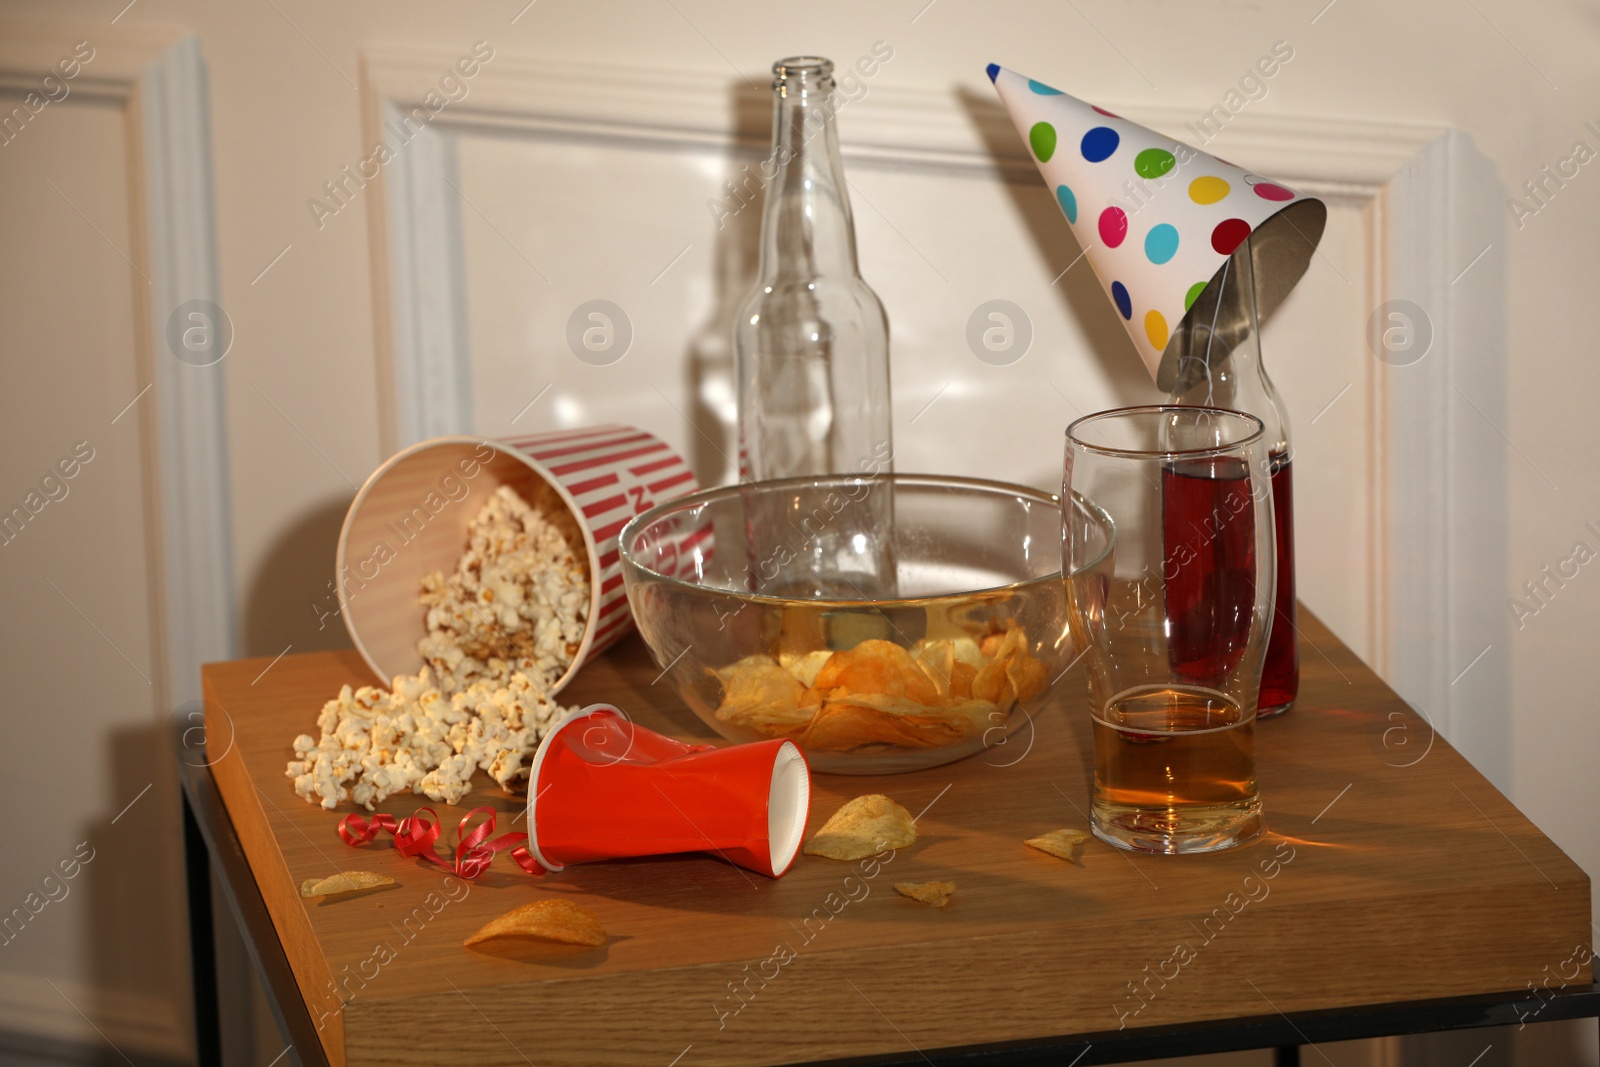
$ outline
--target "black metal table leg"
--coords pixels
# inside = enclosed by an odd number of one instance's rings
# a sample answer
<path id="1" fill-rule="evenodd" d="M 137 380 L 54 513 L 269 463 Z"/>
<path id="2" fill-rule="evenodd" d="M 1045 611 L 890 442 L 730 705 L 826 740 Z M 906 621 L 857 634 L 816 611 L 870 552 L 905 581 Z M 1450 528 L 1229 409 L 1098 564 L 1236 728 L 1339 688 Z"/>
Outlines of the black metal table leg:
<path id="1" fill-rule="evenodd" d="M 200 1067 L 222 1067 L 219 1006 L 211 886 L 211 867 L 209 853 L 186 792 L 180 790 L 182 798 L 194 1020 L 197 1056 Z"/>
<path id="2" fill-rule="evenodd" d="M 1275 1049 L 1274 1058 L 1274 1067 L 1300 1067 L 1300 1046 L 1281 1046 Z"/>

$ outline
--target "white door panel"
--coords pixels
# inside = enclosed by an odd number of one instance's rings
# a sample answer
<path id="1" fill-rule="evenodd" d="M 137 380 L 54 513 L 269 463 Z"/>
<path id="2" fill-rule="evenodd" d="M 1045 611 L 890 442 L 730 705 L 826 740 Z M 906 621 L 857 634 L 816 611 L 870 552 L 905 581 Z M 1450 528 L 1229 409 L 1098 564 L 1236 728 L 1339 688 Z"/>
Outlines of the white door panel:
<path id="1" fill-rule="evenodd" d="M 615 136 L 532 129 L 520 137 L 461 128 L 455 136 L 462 236 L 473 431 L 495 435 L 623 420 L 658 433 L 689 455 L 706 485 L 731 477 L 731 314 L 753 283 L 761 200 L 733 212 L 725 184 L 753 173 L 759 156 L 734 144 L 682 143 L 664 122 L 651 139 L 648 110 Z M 862 271 L 890 313 L 897 468 L 1019 481 L 1059 491 L 1064 427 L 1083 412 L 1160 399 L 1052 199 L 1033 173 L 973 155 L 959 168 L 851 142 L 856 128 L 870 139 L 884 123 L 870 99 L 841 116 Z M 1328 238 L 1302 286 L 1267 330 L 1266 354 L 1296 427 L 1300 595 L 1369 662 L 1382 655 L 1373 617 L 1383 575 L 1372 552 L 1383 508 L 1372 357 L 1363 340 L 1366 300 L 1377 285 L 1371 197 L 1331 196 Z M 608 327 L 632 336 L 627 352 L 574 354 L 568 325 L 594 299 L 620 307 L 624 319 Z M 1027 347 L 978 358 L 967 337 L 969 320 L 994 299 L 1008 301 L 1022 311 L 1012 342 L 1031 333 Z"/>

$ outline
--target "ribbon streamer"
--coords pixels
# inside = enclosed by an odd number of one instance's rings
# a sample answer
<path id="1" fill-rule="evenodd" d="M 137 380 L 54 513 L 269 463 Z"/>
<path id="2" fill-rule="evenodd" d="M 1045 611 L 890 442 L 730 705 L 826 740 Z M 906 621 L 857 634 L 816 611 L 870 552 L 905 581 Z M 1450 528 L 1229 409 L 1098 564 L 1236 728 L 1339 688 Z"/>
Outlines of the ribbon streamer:
<path id="1" fill-rule="evenodd" d="M 397 820 L 392 814 L 380 813 L 368 820 L 356 812 L 345 816 L 337 827 L 340 837 L 348 846 L 357 847 L 374 840 L 380 832 L 392 835 L 395 847 L 404 858 L 417 857 L 446 868 L 459 877 L 474 881 L 487 870 L 495 853 L 508 850 L 513 861 L 527 873 L 540 877 L 546 871 L 529 853 L 525 845 L 527 833 L 511 832 L 490 839 L 496 824 L 496 811 L 490 806 L 481 806 L 470 811 L 462 818 L 456 830 L 457 843 L 453 861 L 442 858 L 434 848 L 440 834 L 439 815 L 430 807 L 418 808 L 410 817 Z M 481 813 L 484 820 L 475 826 L 469 826 Z"/>

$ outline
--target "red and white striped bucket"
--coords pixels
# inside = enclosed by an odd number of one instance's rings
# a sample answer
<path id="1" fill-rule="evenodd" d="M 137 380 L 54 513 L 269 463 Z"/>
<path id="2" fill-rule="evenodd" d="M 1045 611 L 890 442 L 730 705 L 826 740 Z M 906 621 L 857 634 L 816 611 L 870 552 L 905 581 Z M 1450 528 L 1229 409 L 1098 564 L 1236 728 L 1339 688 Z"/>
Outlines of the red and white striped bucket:
<path id="1" fill-rule="evenodd" d="M 375 470 L 355 496 L 346 516 L 337 547 L 336 579 L 341 615 L 357 650 L 386 686 L 396 675 L 416 673 L 425 663 L 416 645 L 424 635 L 425 610 L 418 601 L 422 579 L 431 572 L 451 573 L 465 549 L 469 522 L 496 488 L 508 484 L 537 510 L 565 509 L 576 518 L 583 538 L 591 586 L 589 620 L 579 650 L 551 692 L 559 691 L 587 661 L 627 633 L 631 623 L 619 562 L 618 534 L 629 519 L 662 501 L 696 490 L 697 484 L 685 461 L 657 437 L 632 427 L 609 425 L 496 440 L 464 436 L 435 438 L 400 451 Z"/>

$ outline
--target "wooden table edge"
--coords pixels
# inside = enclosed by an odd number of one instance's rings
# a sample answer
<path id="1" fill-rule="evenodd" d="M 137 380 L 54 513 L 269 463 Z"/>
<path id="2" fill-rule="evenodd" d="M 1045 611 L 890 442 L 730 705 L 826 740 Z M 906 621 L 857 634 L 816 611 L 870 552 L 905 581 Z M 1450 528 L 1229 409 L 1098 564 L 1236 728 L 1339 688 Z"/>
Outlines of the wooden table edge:
<path id="1" fill-rule="evenodd" d="M 1102 1059 L 1100 1053 L 1088 1053 L 1081 1063 L 1114 1062 L 1129 1058 L 1260 1047 L 1293 1043 L 1301 1032 L 1310 1040 L 1340 1040 L 1422 1030 L 1517 1023 L 1522 1010 L 1540 1003 L 1519 989 L 1427 1001 L 1349 1006 L 1292 1014 L 1202 1021 L 1091 1034 L 1070 1034 L 934 1051 L 949 1062 L 1033 1062 L 1026 1057 L 1094 1045 L 1102 1050 L 1121 1048 L 1115 1059 Z M 230 879 L 250 885 L 228 885 L 232 910 L 242 923 L 255 906 L 254 923 L 244 923 L 255 941 L 270 933 L 276 953 L 262 946 L 251 953 L 259 969 L 280 964 L 282 972 L 270 987 L 274 1000 L 298 1000 L 301 1018 L 291 1021 L 291 1006 L 274 1004 L 280 1026 L 306 1040 L 308 1033 L 326 1062 L 343 1063 L 342 1034 L 334 1035 L 333 1048 L 324 1047 L 311 1020 L 313 1012 L 300 990 L 317 986 L 315 975 L 303 983 L 290 962 L 277 920 L 268 907 L 249 856 L 245 853 L 212 768 L 185 762 L 184 787 L 199 816 L 208 799 L 215 809 L 202 824 L 214 860 L 232 859 Z M 1600 1015 L 1600 985 L 1563 987 L 1539 1012 L 1539 1020 Z M 1301 634 L 1318 655 L 1370 673 L 1370 668 L 1335 636 L 1326 647 Z M 1506 813 L 1521 821 L 1548 843 L 1549 839 L 1499 791 Z M 920 1054 L 913 1059 L 879 1056 L 829 1062 L 848 1063 L 925 1062 Z M 1300 607 L 1312 629 L 1326 631 L 1318 617 Z M 1436 1024 L 1405 1022 L 1419 1013 Z M 251 797 L 262 817 L 267 816 L 258 798 Z M 209 711 L 213 689 L 208 678 L 206 684 Z M 1549 842 L 1565 861 L 1572 862 L 1553 842 Z"/>
<path id="2" fill-rule="evenodd" d="M 914 1067 L 958 1067 L 1060 1065 L 1062 1056 L 1077 1053 L 1076 1067 L 1154 1058 L 1290 1046 L 1437 1031 L 1600 1017 L 1600 982 L 1559 987 L 1546 999 L 1516 990 L 1437 1000 L 1374 1004 L 1284 1015 L 1271 1014 L 1212 1021 L 1048 1037 L 1017 1042 L 916 1050 L 907 1054 L 808 1062 L 794 1067 Z M 272 919 L 209 767 L 181 760 L 184 800 L 195 818 L 234 919 L 246 934 L 245 940 L 281 1032 L 304 1067 L 327 1067 L 330 1062 Z"/>

